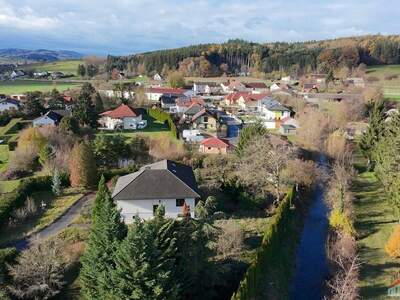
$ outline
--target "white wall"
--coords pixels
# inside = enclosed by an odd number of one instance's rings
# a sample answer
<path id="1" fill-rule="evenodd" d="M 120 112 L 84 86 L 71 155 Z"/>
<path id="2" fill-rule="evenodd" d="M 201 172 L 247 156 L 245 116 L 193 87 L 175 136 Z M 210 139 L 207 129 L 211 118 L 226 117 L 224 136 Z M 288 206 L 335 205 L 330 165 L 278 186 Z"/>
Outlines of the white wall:
<path id="1" fill-rule="evenodd" d="M 0 105 L 0 112 L 3 112 L 4 111 L 13 109 L 18 110 L 18 106 L 12 103 L 6 102 L 1 102 Z"/>
<path id="2" fill-rule="evenodd" d="M 127 117 L 123 118 L 123 128 L 126 129 L 136 129 L 137 125 L 138 122 L 142 121 L 142 116 L 140 115 L 136 117 Z"/>
<path id="3" fill-rule="evenodd" d="M 34 120 L 33 121 L 33 127 L 43 126 L 50 125 L 55 125 L 54 121 L 50 118 L 46 116 L 43 116 L 38 118 Z"/>
<path id="4" fill-rule="evenodd" d="M 129 224 L 132 223 L 133 217 L 137 215 L 143 219 L 151 219 L 153 216 L 153 205 L 165 205 L 166 217 L 177 218 L 182 212 L 182 207 L 176 207 L 176 199 L 160 199 L 154 200 L 150 199 L 148 200 L 116 200 L 117 208 L 121 210 L 121 214 L 124 219 L 125 223 Z M 195 199 L 193 198 L 186 198 L 185 200 L 186 204 L 190 207 L 190 212 L 192 217 L 194 217 Z"/>

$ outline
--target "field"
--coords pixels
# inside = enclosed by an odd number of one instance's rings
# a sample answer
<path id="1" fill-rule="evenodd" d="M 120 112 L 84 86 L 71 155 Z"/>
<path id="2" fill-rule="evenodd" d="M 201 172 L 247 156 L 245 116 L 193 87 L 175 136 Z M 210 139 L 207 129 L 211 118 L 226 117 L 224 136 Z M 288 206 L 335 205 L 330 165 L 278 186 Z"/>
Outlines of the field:
<path id="1" fill-rule="evenodd" d="M 359 256 L 361 261 L 360 286 L 361 299 L 385 299 L 388 287 L 392 282 L 396 271 L 400 270 L 400 261 L 392 259 L 385 253 L 384 246 L 390 235 L 396 222 L 393 215 L 392 210 L 383 196 L 382 186 L 376 177 L 373 172 L 363 172 L 358 175 L 354 183 L 353 191 L 356 197 L 355 204 L 355 227 L 357 231 L 358 237 Z M 364 164 L 361 160 L 361 156 L 357 152 L 356 163 L 356 167 L 361 171 Z"/>
<path id="2" fill-rule="evenodd" d="M 400 101 L 400 65 L 384 65 L 380 66 L 374 66 L 368 67 L 367 72 L 367 77 L 375 77 L 379 79 L 379 81 L 372 84 L 376 85 L 380 85 L 383 87 L 385 98 L 392 100 Z M 395 76 L 398 75 L 398 77 L 390 80 L 384 77 L 391 76 Z"/>
<path id="3" fill-rule="evenodd" d="M 50 91 L 55 88 L 61 92 L 68 89 L 75 88 L 79 87 L 81 85 L 77 83 L 70 83 L 51 81 L 46 82 L 46 81 L 22 80 L 17 80 L 15 81 L 0 82 L 0 93 L 9 95 L 12 94 L 21 94 L 26 92 L 35 91 L 39 91 L 46 92 Z"/>
<path id="4" fill-rule="evenodd" d="M 31 69 L 35 69 L 37 71 L 47 71 L 51 72 L 58 71 L 62 72 L 65 74 L 72 74 L 75 76 L 77 75 L 77 71 L 78 65 L 83 63 L 83 61 L 81 60 L 63 60 L 59 61 L 33 64 L 29 65 L 30 70 Z"/>

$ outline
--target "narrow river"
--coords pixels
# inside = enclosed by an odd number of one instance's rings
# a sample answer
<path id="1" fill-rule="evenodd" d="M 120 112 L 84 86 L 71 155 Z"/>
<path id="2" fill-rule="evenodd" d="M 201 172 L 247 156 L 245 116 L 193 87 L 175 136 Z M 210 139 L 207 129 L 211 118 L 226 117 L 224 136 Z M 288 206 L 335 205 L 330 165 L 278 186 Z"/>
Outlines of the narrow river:
<path id="1" fill-rule="evenodd" d="M 328 268 L 325 250 L 325 245 L 328 228 L 328 222 L 327 217 L 328 209 L 324 200 L 324 193 L 322 188 L 318 187 L 314 193 L 312 201 L 305 222 L 299 245 L 296 254 L 296 269 L 290 291 L 290 299 L 297 300 L 318 300 L 322 299 L 323 294 L 322 292 L 323 284 L 328 275 Z M 326 168 L 326 159 L 322 155 L 319 162 L 322 168 Z"/>

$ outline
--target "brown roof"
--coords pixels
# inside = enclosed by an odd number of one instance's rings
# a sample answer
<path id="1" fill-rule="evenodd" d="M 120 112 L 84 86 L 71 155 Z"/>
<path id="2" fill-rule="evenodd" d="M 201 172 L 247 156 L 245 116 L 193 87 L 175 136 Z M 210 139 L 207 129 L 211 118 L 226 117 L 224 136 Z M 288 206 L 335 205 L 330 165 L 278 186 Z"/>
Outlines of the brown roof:
<path id="1" fill-rule="evenodd" d="M 139 113 L 127 105 L 123 104 L 116 108 L 117 109 L 107 111 L 100 114 L 102 116 L 107 116 L 112 118 L 116 118 L 132 117 L 136 117 L 140 115 L 140 113 Z"/>
<path id="2" fill-rule="evenodd" d="M 201 142 L 201 146 L 202 145 L 206 147 L 219 148 L 225 148 L 229 147 L 230 143 L 222 139 L 220 139 L 216 137 L 211 137 L 206 139 L 205 139 Z"/>

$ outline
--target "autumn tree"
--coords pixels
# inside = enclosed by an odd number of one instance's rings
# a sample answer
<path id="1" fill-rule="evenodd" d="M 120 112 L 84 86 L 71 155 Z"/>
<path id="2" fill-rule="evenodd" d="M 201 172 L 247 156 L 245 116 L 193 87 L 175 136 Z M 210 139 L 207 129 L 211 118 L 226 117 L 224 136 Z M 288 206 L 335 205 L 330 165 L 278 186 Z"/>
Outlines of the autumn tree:
<path id="1" fill-rule="evenodd" d="M 237 146 L 235 150 L 238 156 L 242 156 L 243 154 L 244 149 L 248 146 L 250 142 L 253 142 L 257 140 L 257 138 L 261 138 L 266 135 L 267 135 L 268 131 L 261 123 L 258 122 L 245 127 L 240 131 L 239 137 L 239 141 Z"/>
<path id="2" fill-rule="evenodd" d="M 168 85 L 173 88 L 181 88 L 185 86 L 185 81 L 183 76 L 180 72 L 174 71 L 176 72 L 170 72 L 167 79 Z"/>
<path id="3" fill-rule="evenodd" d="M 96 164 L 93 153 L 91 147 L 86 143 L 82 142 L 75 145 L 71 152 L 70 158 L 69 165 L 70 178 L 71 186 L 76 187 L 93 187 L 97 180 L 97 169 Z"/>
<path id="4" fill-rule="evenodd" d="M 32 117 L 36 117 L 43 113 L 45 110 L 43 104 L 44 106 L 44 101 L 43 94 L 40 92 L 27 92 L 26 95 L 26 99 L 25 104 L 23 108 L 23 111 L 27 116 Z"/>

